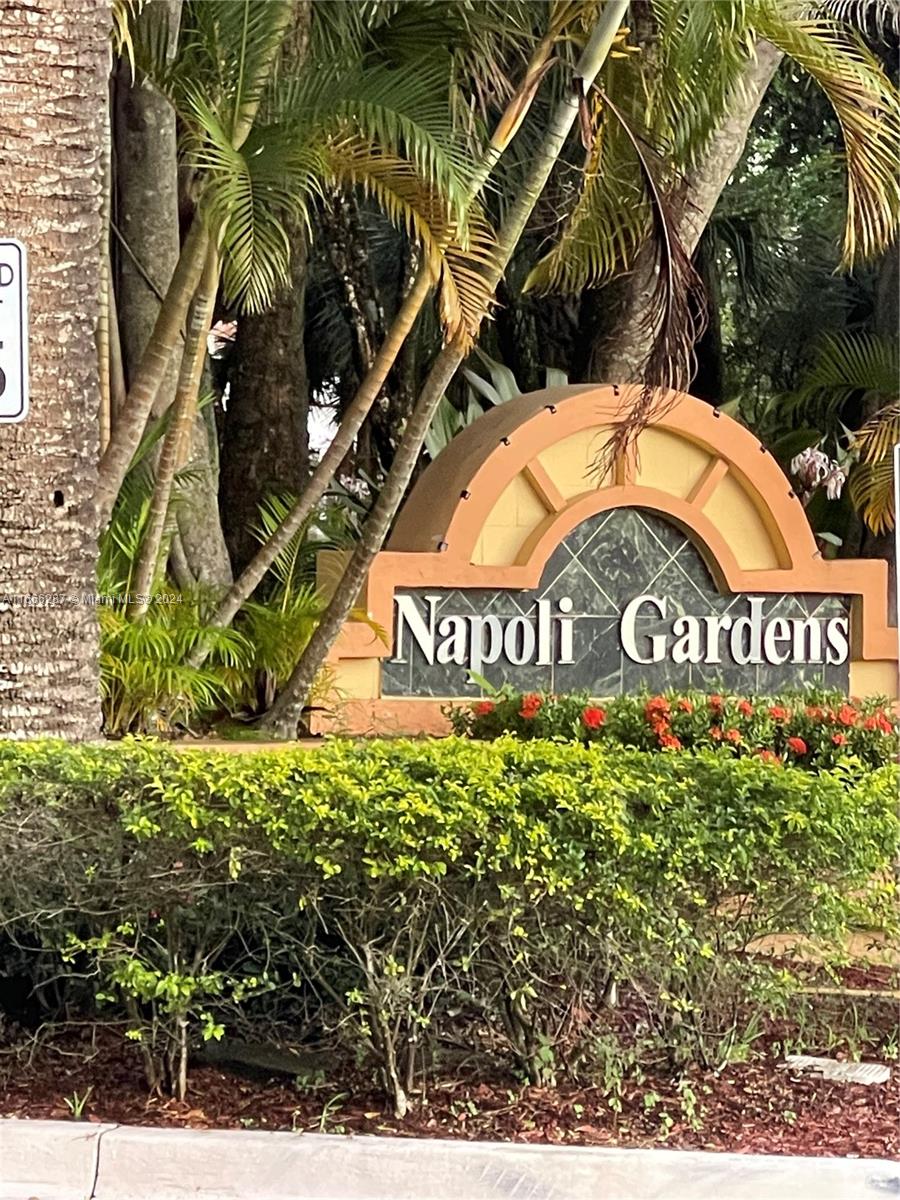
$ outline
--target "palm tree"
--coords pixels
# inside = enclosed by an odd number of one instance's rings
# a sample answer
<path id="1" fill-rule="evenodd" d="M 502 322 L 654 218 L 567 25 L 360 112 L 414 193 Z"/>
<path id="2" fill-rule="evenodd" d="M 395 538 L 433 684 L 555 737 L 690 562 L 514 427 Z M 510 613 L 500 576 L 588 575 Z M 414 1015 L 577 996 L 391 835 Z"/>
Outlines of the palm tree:
<path id="1" fill-rule="evenodd" d="M 477 299 L 478 281 L 462 244 L 478 240 L 464 206 L 463 176 L 468 170 L 464 141 L 454 131 L 445 93 L 445 55 L 438 55 L 409 74 L 367 63 L 363 47 L 326 54 L 316 46 L 299 72 L 276 69 L 273 47 L 281 29 L 280 5 L 243 0 L 244 22 L 235 21 L 235 5 L 205 2 L 185 8 L 178 54 L 169 61 L 161 32 L 136 45 L 136 57 L 173 104 L 184 129 L 184 157 L 197 174 L 198 208 L 172 284 L 181 276 L 186 287 L 163 305 L 158 325 L 183 317 L 184 298 L 190 293 L 193 303 L 176 402 L 177 412 L 169 426 L 157 473 L 157 490 L 137 573 L 138 592 L 147 594 L 158 566 L 174 476 L 185 455 L 186 438 L 194 420 L 205 342 L 220 279 L 225 301 L 241 311 L 262 312 L 289 274 L 290 226 L 307 221 L 307 205 L 324 197 L 330 187 L 357 187 L 366 192 L 421 245 L 428 278 L 439 278 L 442 313 L 447 330 L 455 331 Z M 134 454 L 134 437 L 142 433 L 152 389 L 160 384 L 161 339 L 152 339 L 147 354 L 155 354 L 152 382 L 142 389 L 140 372 L 130 407 L 114 430 L 101 466 L 104 502 L 108 504 L 127 450 Z M 253 56 L 260 60 L 258 90 L 254 95 L 231 81 L 237 64 Z M 242 131 L 242 141 L 233 131 L 239 112 Z M 146 606 L 138 602 L 132 614 L 140 617 Z"/>
<path id="2" fill-rule="evenodd" d="M 0 474 L 4 495 L 0 510 L 0 537 L 4 558 L 3 589 L 14 597 L 0 603 L 3 652 L 0 664 L 0 737 L 58 736 L 77 740 L 97 737 L 100 727 L 94 575 L 98 526 L 93 498 L 98 443 L 97 416 L 99 382 L 93 333 L 98 314 L 101 232 L 101 160 L 108 66 L 108 14 L 103 4 L 47 5 L 36 24 L 30 7 L 5 4 L 0 57 L 4 87 L 4 112 L 0 141 L 4 166 L 0 188 L 0 228 L 27 246 L 29 265 L 31 410 L 24 424 L 0 427 Z M 58 47 L 48 59 L 48 44 Z"/>

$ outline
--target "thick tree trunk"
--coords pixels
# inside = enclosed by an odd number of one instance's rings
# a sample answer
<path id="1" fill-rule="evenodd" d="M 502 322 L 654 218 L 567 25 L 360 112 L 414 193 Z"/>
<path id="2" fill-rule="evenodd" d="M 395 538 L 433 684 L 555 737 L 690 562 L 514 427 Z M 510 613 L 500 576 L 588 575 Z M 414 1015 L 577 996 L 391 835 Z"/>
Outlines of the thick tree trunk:
<path id="1" fill-rule="evenodd" d="M 218 504 L 219 466 L 217 435 L 214 414 L 210 405 L 194 415 L 185 468 L 186 481 L 181 488 L 176 512 L 179 538 L 186 562 L 195 580 L 217 601 L 232 584 L 233 574 L 221 523 Z"/>
<path id="2" fill-rule="evenodd" d="M 297 226 L 291 235 L 291 282 L 268 313 L 240 318 L 225 412 L 219 503 L 229 553 L 235 572 L 242 571 L 260 545 L 251 528 L 258 523 L 260 502 L 273 491 L 300 493 L 307 479 L 309 450 L 307 421 L 309 402 L 304 345 L 304 307 L 308 254 L 305 231 Z"/>
<path id="3" fill-rule="evenodd" d="M 114 89 L 115 98 L 114 127 L 117 196 L 114 219 L 125 245 L 118 245 L 118 296 L 123 362 L 128 387 L 131 383 L 145 350 L 178 259 L 180 247 L 176 125 L 174 112 L 168 101 L 140 75 L 134 80 L 129 62 L 123 57 L 117 65 Z M 144 25 L 166 19 L 170 52 L 175 52 L 182 0 L 150 0 L 138 19 Z M 167 374 L 153 406 L 156 415 L 167 409 L 174 396 L 178 370 L 178 355 L 174 354 Z"/>
<path id="4" fill-rule="evenodd" d="M 769 43 L 762 41 L 757 44 L 755 57 L 748 65 L 730 111 L 713 135 L 701 163 L 688 174 L 672 201 L 680 240 L 689 254 L 693 253 L 723 189 L 743 152 L 749 128 L 783 55 Z M 650 257 L 640 254 L 631 275 L 615 288 L 618 316 L 611 333 L 598 338 L 589 367 L 589 378 L 600 381 L 640 382 L 657 331 L 646 320 L 656 283 Z"/>
<path id="5" fill-rule="evenodd" d="M 23 241 L 29 254 L 31 412 L 23 424 L 0 427 L 0 554 L 4 593 L 24 599 L 0 602 L 0 736 L 20 738 L 50 734 L 75 740 L 96 737 L 100 728 L 97 620 L 93 604 L 98 523 L 95 502 L 99 383 L 95 343 L 101 263 L 101 155 L 108 72 L 109 7 L 101 0 L 0 0 L 0 161 L 0 230 Z"/>

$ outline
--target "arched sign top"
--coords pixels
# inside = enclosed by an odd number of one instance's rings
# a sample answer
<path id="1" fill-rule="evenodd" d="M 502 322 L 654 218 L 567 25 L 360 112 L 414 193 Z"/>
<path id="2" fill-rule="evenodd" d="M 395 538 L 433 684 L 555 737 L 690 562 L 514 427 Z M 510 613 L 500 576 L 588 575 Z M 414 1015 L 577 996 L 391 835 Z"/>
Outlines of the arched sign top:
<path id="1" fill-rule="evenodd" d="M 471 693 L 467 672 L 474 663 L 494 663 L 494 676 L 537 690 L 577 690 L 635 686 L 633 672 L 625 669 L 632 649 L 650 687 L 713 679 L 716 668 L 752 690 L 800 682 L 836 683 L 855 695 L 898 693 L 896 631 L 888 625 L 888 565 L 882 560 L 823 560 L 802 506 L 777 462 L 745 427 L 692 396 L 675 392 L 660 394 L 653 421 L 639 435 L 635 457 L 598 477 L 596 466 L 612 431 L 639 394 L 638 386 L 575 385 L 526 394 L 490 411 L 457 436 L 423 473 L 405 503 L 387 548 L 376 558 L 367 583 L 366 604 L 373 623 L 388 633 L 387 643 L 361 621 L 346 624 L 331 657 L 339 687 L 364 707 L 349 727 L 409 730 L 440 728 L 440 702 Z M 668 673 L 657 663 L 655 647 L 685 669 Z M 320 574 L 327 589 L 330 557 L 320 555 Z M 734 671 L 742 662 L 756 670 L 752 680 Z"/>
<path id="2" fill-rule="evenodd" d="M 553 449 L 563 444 L 572 447 L 567 484 L 578 495 L 597 492 L 616 485 L 641 485 L 690 503 L 702 513 L 727 477 L 731 499 L 736 491 L 746 497 L 748 508 L 761 519 L 771 544 L 772 564 L 784 568 L 800 566 L 818 557 L 815 540 L 802 507 L 778 464 L 745 426 L 685 392 L 660 393 L 657 405 L 660 413 L 640 440 L 636 478 L 627 476 L 624 464 L 615 478 L 597 479 L 592 469 L 611 431 L 641 392 L 638 387 L 588 384 L 559 387 L 523 395 L 490 411 L 458 435 L 419 478 L 398 519 L 389 549 L 412 551 L 436 550 L 442 542 L 451 553 L 470 554 L 495 504 L 514 479 L 525 472 L 534 488 L 549 485 L 549 501 L 557 506 L 573 497 L 560 494 L 544 459 L 554 460 Z M 641 469 L 654 434 L 664 448 L 664 470 Z"/>

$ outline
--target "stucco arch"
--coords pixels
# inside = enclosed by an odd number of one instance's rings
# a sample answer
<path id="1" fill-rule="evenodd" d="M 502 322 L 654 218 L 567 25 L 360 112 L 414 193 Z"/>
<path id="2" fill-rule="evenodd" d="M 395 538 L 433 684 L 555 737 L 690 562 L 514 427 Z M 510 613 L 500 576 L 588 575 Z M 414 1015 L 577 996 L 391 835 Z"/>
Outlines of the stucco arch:
<path id="1" fill-rule="evenodd" d="M 823 560 L 801 504 L 777 462 L 745 427 L 688 394 L 671 392 L 659 397 L 658 416 L 639 437 L 635 459 L 598 478 L 595 466 L 609 434 L 637 394 L 635 386 L 575 385 L 530 393 L 491 410 L 456 437 L 420 477 L 399 516 L 387 549 L 377 557 L 369 578 L 365 601 L 372 619 L 390 634 L 394 591 L 405 586 L 533 588 L 551 552 L 575 526 L 595 513 L 618 507 L 649 508 L 682 528 L 701 552 L 721 590 L 740 592 L 800 592 L 845 595 L 853 597 L 851 689 L 858 694 L 897 693 L 897 639 L 887 620 L 888 564 L 872 560 Z M 379 663 L 392 649 L 363 623 L 348 623 L 332 655 L 343 687 L 352 695 L 374 699 L 379 696 Z"/>

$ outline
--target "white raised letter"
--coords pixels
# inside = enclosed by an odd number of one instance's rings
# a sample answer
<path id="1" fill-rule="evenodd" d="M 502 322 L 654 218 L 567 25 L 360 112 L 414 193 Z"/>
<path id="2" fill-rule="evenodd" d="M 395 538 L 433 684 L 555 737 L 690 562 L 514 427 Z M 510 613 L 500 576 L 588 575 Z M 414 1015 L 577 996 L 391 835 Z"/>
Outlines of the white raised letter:
<path id="1" fill-rule="evenodd" d="M 573 633 L 574 619 L 564 615 L 558 618 L 560 634 L 559 641 L 559 656 L 557 660 L 558 664 L 570 664 L 574 662 L 573 653 Z M 563 595 L 558 602 L 559 613 L 564 614 L 569 614 L 574 606 L 571 598 Z"/>
<path id="2" fill-rule="evenodd" d="M 464 617 L 457 615 L 449 615 L 439 621 L 437 627 L 437 635 L 443 639 L 437 648 L 436 657 L 438 663 L 447 663 L 452 662 L 463 666 L 466 662 L 467 640 L 467 625 Z"/>
<path id="3" fill-rule="evenodd" d="M 651 654 L 649 658 L 641 657 L 636 642 L 636 620 L 638 611 L 643 604 L 654 606 L 661 618 L 666 619 L 666 601 L 649 594 L 644 594 L 633 599 L 622 612 L 620 624 L 620 638 L 624 652 L 632 661 L 643 664 L 657 663 L 665 659 L 666 641 L 664 634 L 646 635 L 651 644 Z"/>
<path id="4" fill-rule="evenodd" d="M 826 658 L 827 664 L 836 665 L 844 663 L 849 655 L 849 625 L 847 617 L 835 617 L 828 620 L 825 627 L 826 638 L 828 645 Z"/>
<path id="5" fill-rule="evenodd" d="M 671 655 L 673 662 L 678 663 L 701 663 L 702 657 L 699 620 L 695 616 L 684 615 L 677 618 L 673 623 L 672 630 L 677 639 L 673 645 Z"/>
<path id="6" fill-rule="evenodd" d="M 395 655 L 397 659 L 403 661 L 403 635 L 404 625 L 408 626 L 413 638 L 429 665 L 434 664 L 435 636 L 435 609 L 440 597 L 436 595 L 426 596 L 425 600 L 429 610 L 429 623 L 426 624 L 416 605 L 416 597 L 409 595 L 395 596 L 397 611 L 397 633 Z"/>
<path id="7" fill-rule="evenodd" d="M 783 617 L 774 617 L 765 627 L 763 642 L 764 654 L 766 661 L 774 665 L 780 665 L 786 662 L 790 653 L 789 649 L 782 652 L 778 648 L 780 643 L 789 643 L 792 637 L 788 621 Z"/>

